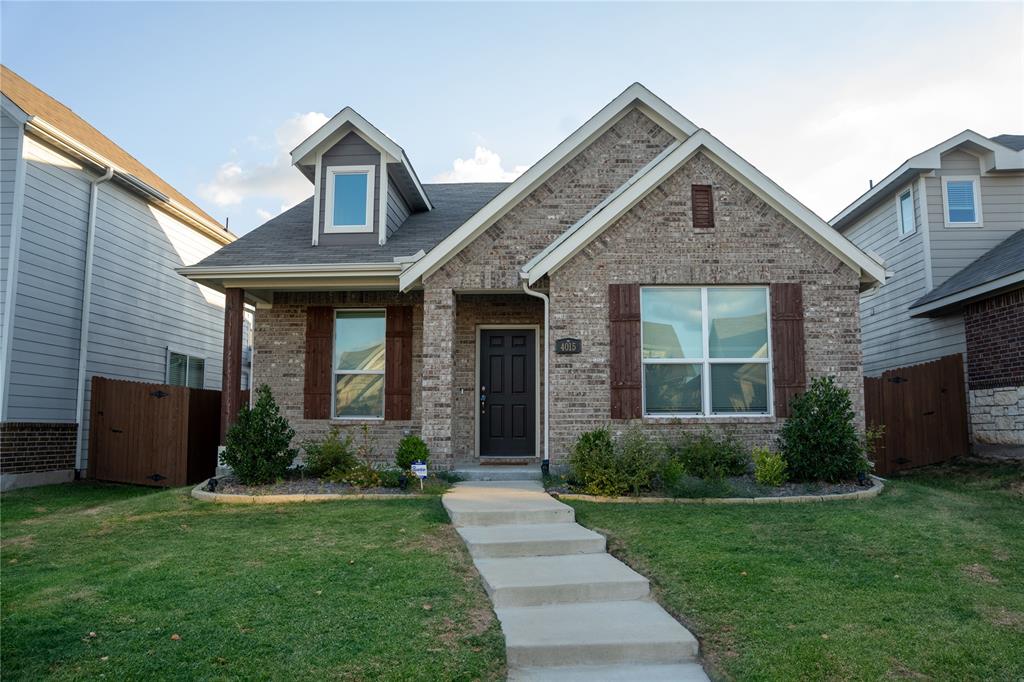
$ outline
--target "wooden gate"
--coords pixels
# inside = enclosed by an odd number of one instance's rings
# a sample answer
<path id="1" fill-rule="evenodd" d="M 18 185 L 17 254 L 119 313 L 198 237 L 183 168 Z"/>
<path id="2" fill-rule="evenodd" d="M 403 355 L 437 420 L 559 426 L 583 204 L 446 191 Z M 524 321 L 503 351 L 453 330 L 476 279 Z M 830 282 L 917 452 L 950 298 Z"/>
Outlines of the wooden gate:
<path id="1" fill-rule="evenodd" d="M 90 478 L 152 486 L 179 486 L 200 482 L 215 472 L 218 445 L 220 392 L 159 384 L 149 384 L 97 377 L 92 380 L 88 462 Z"/>
<path id="2" fill-rule="evenodd" d="M 886 371 L 881 376 L 864 380 L 866 420 L 869 426 L 884 425 L 885 435 L 876 446 L 874 456 L 877 474 L 890 474 L 900 470 L 942 462 L 969 452 L 964 372 L 961 354 L 954 354 L 931 362 Z"/>

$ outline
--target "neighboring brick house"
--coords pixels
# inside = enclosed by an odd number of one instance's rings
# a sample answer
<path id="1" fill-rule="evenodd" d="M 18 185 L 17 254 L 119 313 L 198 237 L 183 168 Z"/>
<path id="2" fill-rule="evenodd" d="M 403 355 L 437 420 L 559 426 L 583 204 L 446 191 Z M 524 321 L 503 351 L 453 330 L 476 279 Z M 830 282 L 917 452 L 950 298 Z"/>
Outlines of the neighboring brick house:
<path id="1" fill-rule="evenodd" d="M 69 109 L 10 70 L 0 66 L 0 381 L 0 489 L 66 481 L 87 468 L 91 378 L 95 376 L 214 389 L 220 388 L 224 296 L 180 278 L 174 268 L 201 260 L 235 237 L 166 182 Z"/>
<path id="2" fill-rule="evenodd" d="M 988 138 L 967 130 L 908 160 L 832 220 L 832 224 L 855 244 L 883 258 L 889 274 L 884 285 L 861 294 L 861 326 L 866 374 L 870 376 L 956 354 L 964 359 L 969 425 L 975 450 L 1011 448 L 1024 457 L 1024 280 L 1024 135 L 1004 135 Z"/>
<path id="3" fill-rule="evenodd" d="M 245 300 L 257 306 L 253 382 L 269 384 L 300 440 L 323 434 L 334 424 L 358 430 L 365 426 L 383 459 L 388 457 L 404 434 L 422 434 L 440 467 L 487 459 L 499 462 L 562 461 L 578 433 L 611 423 L 618 430 L 633 422 L 659 434 L 709 427 L 731 431 L 751 444 L 769 444 L 788 412 L 788 400 L 814 377 L 833 374 L 853 395 L 857 420 L 864 425 L 857 296 L 883 278 L 885 270 L 713 136 L 700 129 L 639 84 L 632 85 L 511 184 L 421 184 L 402 148 L 348 107 L 293 151 L 292 163 L 313 182 L 313 196 L 194 266 L 179 270 L 184 276 L 228 293 L 225 344 L 237 343 L 237 311 Z M 235 414 L 238 400 L 225 390 L 223 414 Z M 237 368 L 225 363 L 226 386 Z"/>

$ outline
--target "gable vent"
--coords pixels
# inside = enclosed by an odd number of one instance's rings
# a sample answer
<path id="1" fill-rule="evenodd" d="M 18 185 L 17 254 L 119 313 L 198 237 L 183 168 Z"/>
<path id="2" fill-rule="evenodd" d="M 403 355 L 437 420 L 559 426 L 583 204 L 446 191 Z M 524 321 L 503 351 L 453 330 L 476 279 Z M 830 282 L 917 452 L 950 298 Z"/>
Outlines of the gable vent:
<path id="1" fill-rule="evenodd" d="M 693 225 L 694 229 L 710 229 L 714 228 L 714 211 L 712 189 L 712 185 L 699 185 L 695 184 L 691 186 L 693 219 Z"/>

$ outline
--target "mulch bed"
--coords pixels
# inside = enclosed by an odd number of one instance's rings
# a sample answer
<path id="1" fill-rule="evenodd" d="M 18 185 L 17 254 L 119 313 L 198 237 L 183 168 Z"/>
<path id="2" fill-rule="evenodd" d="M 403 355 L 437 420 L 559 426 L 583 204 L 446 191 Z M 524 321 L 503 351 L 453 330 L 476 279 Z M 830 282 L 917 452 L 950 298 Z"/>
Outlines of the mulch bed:
<path id="1" fill-rule="evenodd" d="M 758 484 L 752 475 L 729 477 L 718 484 L 691 477 L 686 478 L 672 491 L 661 490 L 641 493 L 640 497 L 713 498 L 746 497 L 794 497 L 806 495 L 832 495 L 855 492 L 868 489 L 872 486 L 870 478 L 863 486 L 855 481 L 835 483 L 820 482 L 802 483 L 790 482 L 777 487 L 769 487 Z M 584 493 L 584 491 L 563 483 L 547 486 L 547 492 L 561 494 Z"/>
<path id="2" fill-rule="evenodd" d="M 299 478 L 301 477 L 290 478 L 271 484 L 252 486 L 243 485 L 233 476 L 219 477 L 216 493 L 259 496 L 260 495 L 305 494 L 380 494 L 401 496 L 420 492 L 418 482 L 411 480 L 407 489 L 378 487 L 366 488 L 358 488 L 346 483 L 335 483 L 311 477 Z"/>

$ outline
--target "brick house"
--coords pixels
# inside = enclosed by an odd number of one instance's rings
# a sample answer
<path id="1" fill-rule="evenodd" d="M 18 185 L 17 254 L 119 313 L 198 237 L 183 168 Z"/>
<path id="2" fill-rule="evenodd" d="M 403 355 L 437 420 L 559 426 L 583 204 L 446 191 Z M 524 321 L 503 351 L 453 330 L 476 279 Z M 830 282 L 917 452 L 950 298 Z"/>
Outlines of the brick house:
<path id="1" fill-rule="evenodd" d="M 181 273 L 227 294 L 224 385 L 235 385 L 239 314 L 244 301 L 256 305 L 253 381 L 268 384 L 301 440 L 324 433 L 332 425 L 368 429 L 384 459 L 404 434 L 422 434 L 440 467 L 479 461 L 562 461 L 578 433 L 611 423 L 617 429 L 633 422 L 660 433 L 710 427 L 728 430 L 751 444 L 769 443 L 787 413 L 788 400 L 814 376 L 833 375 L 852 392 L 859 421 L 864 420 L 857 294 L 883 279 L 884 269 L 730 149 L 640 85 L 634 83 L 511 184 L 421 184 L 404 150 L 349 107 L 343 110 L 292 152 L 292 162 L 313 184 L 313 196 Z M 237 412 L 237 395 L 224 391 L 224 415 Z"/>

